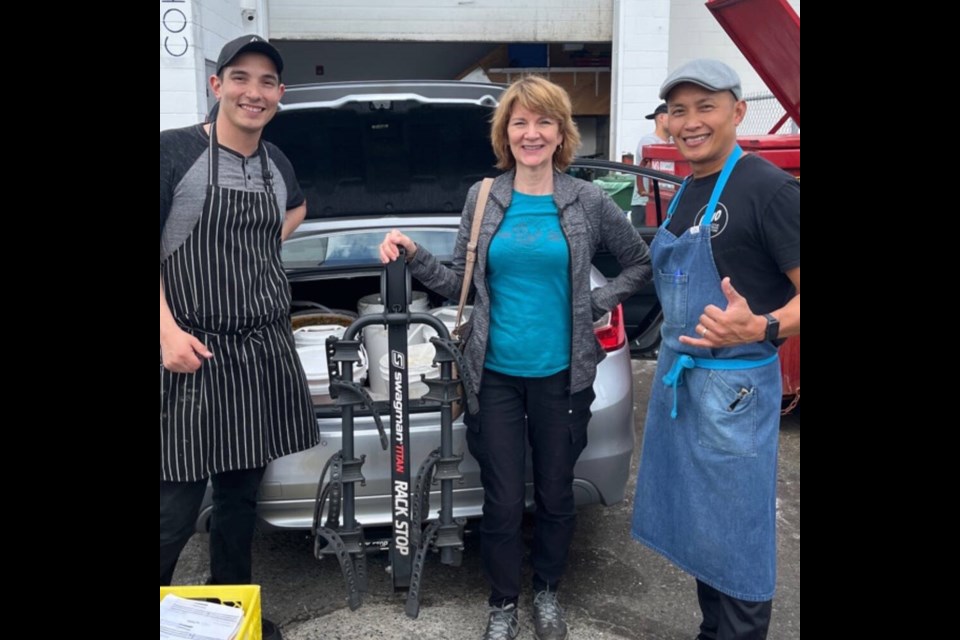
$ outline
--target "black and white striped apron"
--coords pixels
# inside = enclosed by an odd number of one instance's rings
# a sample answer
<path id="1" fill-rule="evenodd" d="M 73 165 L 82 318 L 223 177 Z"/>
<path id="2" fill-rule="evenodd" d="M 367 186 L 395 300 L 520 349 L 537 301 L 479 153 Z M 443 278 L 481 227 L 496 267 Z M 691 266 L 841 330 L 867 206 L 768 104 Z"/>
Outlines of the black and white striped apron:
<path id="1" fill-rule="evenodd" d="M 214 355 L 194 373 L 172 373 L 161 366 L 160 442 L 161 481 L 196 481 L 220 472 L 260 467 L 275 458 L 312 447 L 318 442 L 318 430 L 306 379 L 294 347 L 289 318 L 290 291 L 280 259 L 282 216 L 273 189 L 273 178 L 265 145 L 261 141 L 259 152 L 266 192 L 218 187 L 218 149 L 215 127 L 211 124 L 207 194 L 203 210 L 192 233 L 177 250 L 160 265 L 167 302 L 180 327 L 203 342 Z"/>

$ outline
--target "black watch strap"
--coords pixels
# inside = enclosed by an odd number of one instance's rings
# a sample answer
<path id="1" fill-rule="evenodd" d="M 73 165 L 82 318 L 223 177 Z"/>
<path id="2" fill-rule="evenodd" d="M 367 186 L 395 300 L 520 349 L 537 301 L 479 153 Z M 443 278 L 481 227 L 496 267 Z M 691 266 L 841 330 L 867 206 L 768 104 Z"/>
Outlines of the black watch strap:
<path id="1" fill-rule="evenodd" d="M 768 341 L 772 342 L 777 340 L 779 336 L 779 320 L 770 313 L 767 313 L 763 315 L 767 319 L 767 324 L 764 339 L 764 341 Z"/>

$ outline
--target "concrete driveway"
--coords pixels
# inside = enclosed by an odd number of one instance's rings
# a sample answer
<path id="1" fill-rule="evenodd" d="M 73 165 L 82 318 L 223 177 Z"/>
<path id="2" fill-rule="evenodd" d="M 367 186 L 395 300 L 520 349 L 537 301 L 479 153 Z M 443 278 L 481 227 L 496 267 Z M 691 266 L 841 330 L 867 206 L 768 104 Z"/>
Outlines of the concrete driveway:
<path id="1" fill-rule="evenodd" d="M 339 568 L 333 557 L 319 563 L 312 555 L 312 541 L 304 532 L 258 534 L 254 544 L 255 578 L 262 584 L 265 615 L 281 625 L 285 640 L 406 640 L 479 638 L 485 629 L 487 589 L 479 568 L 479 547 L 476 535 L 468 535 L 462 567 L 443 566 L 435 557 L 427 562 L 420 617 L 414 621 L 404 616 L 404 594 L 393 594 L 385 553 L 369 556 L 370 588 L 360 609 L 351 612 L 346 605 L 345 591 Z M 560 603 L 566 608 L 571 639 L 691 640 L 696 635 L 700 619 L 693 579 L 630 538 L 629 529 L 636 469 L 647 399 L 654 369 L 653 361 L 633 361 L 637 406 L 637 443 L 627 500 L 613 507 L 591 507 L 580 510 L 567 578 L 560 590 Z M 770 640 L 800 639 L 800 419 L 792 416 L 782 420 L 778 482 L 778 581 Z M 208 576 L 207 536 L 196 535 L 182 555 L 174 584 L 203 583 Z M 533 639 L 530 593 L 520 598 L 521 639 Z"/>

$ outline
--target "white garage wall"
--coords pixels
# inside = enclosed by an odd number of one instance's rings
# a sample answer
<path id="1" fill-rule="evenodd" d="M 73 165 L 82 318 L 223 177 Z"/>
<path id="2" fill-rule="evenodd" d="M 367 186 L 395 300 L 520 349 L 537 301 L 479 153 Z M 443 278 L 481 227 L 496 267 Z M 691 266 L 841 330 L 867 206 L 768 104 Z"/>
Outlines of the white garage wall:
<path id="1" fill-rule="evenodd" d="M 201 121 L 208 110 L 209 76 L 224 43 L 245 33 L 265 33 L 260 27 L 265 23 L 266 0 L 160 0 L 160 130 L 185 126 Z"/>
<path id="2" fill-rule="evenodd" d="M 643 118 L 659 104 L 657 96 L 659 87 L 667 72 L 671 6 L 670 0 L 617 0 L 615 4 L 613 74 L 611 102 L 610 159 L 619 160 L 623 152 L 634 152 L 640 137 L 653 129 L 651 122 Z"/>
<path id="3" fill-rule="evenodd" d="M 195 0 L 160 1 L 160 32 L 159 36 L 160 56 L 160 129 L 183 126 L 195 121 L 199 105 L 198 96 L 202 94 L 202 83 L 195 70 L 203 66 L 202 41 L 198 19 L 200 11 Z"/>
<path id="4" fill-rule="evenodd" d="M 362 69 L 399 70 L 418 66 L 418 56 L 441 56 L 453 67 L 460 66 L 460 56 L 449 55 L 449 50 L 426 48 L 422 55 L 405 49 L 404 58 L 394 58 L 389 47 L 405 43 L 447 43 L 469 59 L 482 49 L 482 43 L 511 42 L 613 42 L 612 99 L 609 144 L 612 159 L 635 148 L 637 139 L 653 127 L 642 117 L 658 104 L 657 89 L 668 71 L 691 59 L 706 56 L 721 58 L 740 72 L 747 92 L 764 91 L 765 86 L 704 6 L 704 0 L 444 0 L 283 0 L 166 0 L 160 2 L 160 129 L 194 123 L 206 114 L 209 67 L 224 42 L 243 33 L 260 33 L 275 41 L 290 60 L 287 83 L 342 79 L 337 68 L 347 68 L 346 61 L 369 60 Z M 332 64 L 329 75 L 317 76 L 316 65 Z M 346 41 L 375 41 L 380 44 L 366 45 Z M 799 0 L 788 0 L 799 14 Z M 371 72 L 353 79 L 385 75 Z M 347 48 L 339 50 L 331 44 L 337 42 Z M 328 41 L 310 43 L 297 40 Z"/>
<path id="5" fill-rule="evenodd" d="M 610 41 L 612 31 L 612 0 L 413 0 L 270 0 L 270 37 L 280 39 L 449 41 L 486 42 L 549 42 Z"/>

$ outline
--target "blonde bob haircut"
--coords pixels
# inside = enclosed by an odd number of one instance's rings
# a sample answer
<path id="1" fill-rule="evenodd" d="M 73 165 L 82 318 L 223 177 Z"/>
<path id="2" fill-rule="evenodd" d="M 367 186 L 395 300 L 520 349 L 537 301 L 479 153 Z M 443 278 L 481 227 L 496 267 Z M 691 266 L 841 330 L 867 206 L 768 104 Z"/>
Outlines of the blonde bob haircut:
<path id="1" fill-rule="evenodd" d="M 554 154 L 553 165 L 559 171 L 565 171 L 572 161 L 581 141 L 580 135 L 572 116 L 572 105 L 568 94 L 565 89 L 539 76 L 526 76 L 511 84 L 501 98 L 491 120 L 491 143 L 498 161 L 496 167 L 502 170 L 509 170 L 517 165 L 509 146 L 508 128 L 511 115 L 517 106 L 548 117 L 557 120 L 563 141 Z"/>

